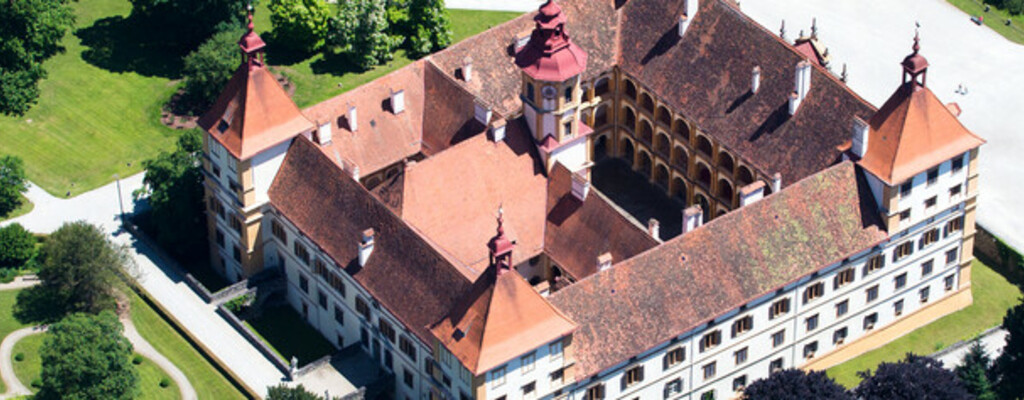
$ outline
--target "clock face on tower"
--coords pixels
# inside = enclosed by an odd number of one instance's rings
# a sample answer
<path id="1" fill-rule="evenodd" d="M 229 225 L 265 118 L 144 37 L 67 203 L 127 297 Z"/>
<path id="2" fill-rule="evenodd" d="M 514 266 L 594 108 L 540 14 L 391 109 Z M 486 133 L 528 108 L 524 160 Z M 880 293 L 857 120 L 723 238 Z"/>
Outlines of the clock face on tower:
<path id="1" fill-rule="evenodd" d="M 542 88 L 542 96 L 546 99 L 552 99 L 557 95 L 557 91 L 554 87 L 550 86 L 546 86 Z"/>

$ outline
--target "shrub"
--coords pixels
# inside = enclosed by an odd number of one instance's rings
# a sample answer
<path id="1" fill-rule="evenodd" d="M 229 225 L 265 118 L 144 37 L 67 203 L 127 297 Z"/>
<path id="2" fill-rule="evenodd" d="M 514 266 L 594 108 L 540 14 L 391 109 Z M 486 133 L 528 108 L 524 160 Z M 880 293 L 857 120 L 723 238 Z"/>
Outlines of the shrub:
<path id="1" fill-rule="evenodd" d="M 33 379 L 30 384 L 33 388 L 41 388 L 42 386 L 42 381 L 40 377 L 37 377 Z"/>
<path id="2" fill-rule="evenodd" d="M 169 378 L 165 377 L 164 377 L 159 381 L 159 385 L 161 388 L 165 388 L 169 387 L 171 382 L 170 382 Z"/>
<path id="3" fill-rule="evenodd" d="M 135 354 L 132 359 L 132 363 L 135 365 L 141 365 L 144 359 L 141 355 L 137 354 Z"/>
<path id="4" fill-rule="evenodd" d="M 226 308 L 233 313 L 237 314 L 245 310 L 254 297 L 251 293 L 247 293 L 232 299 L 224 304 L 225 308 Z"/>
<path id="5" fill-rule="evenodd" d="M 23 361 L 25 357 L 24 353 L 18 352 L 20 353 L 15 354 L 14 356 L 14 360 L 17 362 L 21 362 Z"/>

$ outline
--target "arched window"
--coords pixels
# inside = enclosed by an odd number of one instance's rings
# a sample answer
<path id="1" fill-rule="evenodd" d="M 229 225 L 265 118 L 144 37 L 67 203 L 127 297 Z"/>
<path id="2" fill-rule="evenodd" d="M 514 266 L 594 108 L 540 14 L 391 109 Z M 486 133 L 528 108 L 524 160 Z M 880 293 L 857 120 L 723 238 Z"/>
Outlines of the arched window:
<path id="1" fill-rule="evenodd" d="M 723 169 L 727 171 L 732 172 L 734 168 L 734 162 L 732 157 L 726 152 L 723 151 L 719 153 L 719 157 L 718 166 Z"/>
<path id="2" fill-rule="evenodd" d="M 659 185 L 665 189 L 668 189 L 669 185 L 669 171 L 664 164 L 659 164 L 655 169 L 655 173 L 654 178 L 655 184 Z"/>
<path id="3" fill-rule="evenodd" d="M 745 166 L 741 165 L 738 170 L 737 175 L 737 182 L 740 187 L 753 183 L 753 176 L 750 170 Z"/>
<path id="4" fill-rule="evenodd" d="M 627 79 L 625 81 L 625 95 L 631 99 L 636 99 L 637 93 L 637 89 L 633 82 Z"/>
<path id="5" fill-rule="evenodd" d="M 647 143 L 651 143 L 653 138 L 653 129 L 651 125 L 648 121 L 644 120 L 641 125 L 641 133 L 640 137 Z"/>
<path id="6" fill-rule="evenodd" d="M 650 155 L 645 151 L 639 151 L 639 163 L 638 167 L 640 173 L 646 176 L 649 176 L 651 172 L 651 167 L 652 163 Z"/>
<path id="7" fill-rule="evenodd" d="M 624 118 L 623 119 L 623 123 L 627 129 L 631 131 L 635 129 L 636 118 L 635 114 L 631 108 L 625 107 L 624 106 L 623 111 Z"/>
<path id="8" fill-rule="evenodd" d="M 675 122 L 676 123 L 673 132 L 685 142 L 689 143 L 690 138 L 688 125 L 681 119 L 676 119 Z"/>
<path id="9" fill-rule="evenodd" d="M 572 102 L 573 94 L 573 88 L 572 86 L 565 88 L 564 95 L 564 100 L 567 104 L 568 103 Z"/>
<path id="10" fill-rule="evenodd" d="M 619 153 L 629 166 L 632 166 L 634 160 L 635 152 L 635 148 L 632 142 L 628 139 L 623 138 L 620 143 Z"/>
<path id="11" fill-rule="evenodd" d="M 655 151 L 668 158 L 670 151 L 670 141 L 668 135 L 663 132 L 659 132 L 656 137 L 654 144 Z"/>
<path id="12" fill-rule="evenodd" d="M 673 154 L 672 164 L 681 169 L 685 174 L 688 169 L 688 156 L 685 149 L 680 146 L 675 146 Z"/>
<path id="13" fill-rule="evenodd" d="M 604 126 L 608 123 L 607 106 L 603 104 L 598 106 L 595 110 L 594 119 L 594 128 L 599 128 Z"/>
<path id="14" fill-rule="evenodd" d="M 684 206 L 686 203 L 687 191 L 685 182 L 680 178 L 677 177 L 673 179 L 673 191 L 671 195 L 684 203 Z"/>
<path id="15" fill-rule="evenodd" d="M 654 104 L 653 100 L 649 94 L 644 93 L 641 100 L 641 107 L 645 110 L 653 114 L 654 112 Z"/>
<path id="16" fill-rule="evenodd" d="M 663 106 L 658 106 L 657 117 L 658 121 L 666 125 L 667 126 L 671 125 L 671 114 L 667 108 Z"/>
<path id="17" fill-rule="evenodd" d="M 698 182 L 706 188 L 711 189 L 711 172 L 705 164 L 698 162 L 697 165 L 697 178 Z"/>
<path id="18" fill-rule="evenodd" d="M 733 189 L 731 184 L 725 179 L 720 179 L 718 183 L 718 196 L 727 202 L 727 204 L 731 205 L 733 196 Z"/>
<path id="19" fill-rule="evenodd" d="M 609 80 L 607 77 L 604 77 L 599 79 L 595 85 L 595 96 L 602 96 L 608 93 L 610 89 Z"/>
<path id="20" fill-rule="evenodd" d="M 706 137 L 699 135 L 697 139 L 697 149 L 706 156 L 711 157 L 713 153 L 713 147 L 710 141 Z"/>

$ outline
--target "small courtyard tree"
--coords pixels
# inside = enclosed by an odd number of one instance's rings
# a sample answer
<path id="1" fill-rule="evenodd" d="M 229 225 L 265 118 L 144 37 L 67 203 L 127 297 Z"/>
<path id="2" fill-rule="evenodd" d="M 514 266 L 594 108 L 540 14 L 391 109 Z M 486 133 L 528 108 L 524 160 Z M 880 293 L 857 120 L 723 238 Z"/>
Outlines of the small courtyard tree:
<path id="1" fill-rule="evenodd" d="M 266 400 L 324 400 L 324 398 L 313 393 L 307 390 L 304 386 L 300 384 L 294 387 L 290 387 L 283 384 L 275 386 L 268 387 L 268 394 Z"/>
<path id="2" fill-rule="evenodd" d="M 832 400 L 853 400 L 853 398 L 844 388 L 829 377 L 822 371 L 813 371 L 807 372 L 796 369 L 788 369 L 771 374 L 768 378 L 757 380 L 749 384 L 744 390 L 744 400 L 798 400 L 809 399 Z"/>
<path id="3" fill-rule="evenodd" d="M 21 268 L 35 253 L 35 237 L 21 225 L 17 223 L 13 223 L 0 228 L 0 268 Z"/>
<path id="4" fill-rule="evenodd" d="M 1002 327 L 1008 331 L 1008 335 L 1006 339 L 1006 344 L 1002 352 L 995 361 L 994 370 L 996 378 L 996 386 L 997 392 L 1002 398 L 1011 399 L 1024 394 L 1024 301 L 1009 309 L 1004 317 Z"/>
<path id="5" fill-rule="evenodd" d="M 183 69 L 185 98 L 187 111 L 196 114 L 205 112 L 223 90 L 234 72 L 239 66 L 241 62 L 241 54 L 237 43 L 243 32 L 237 28 L 216 33 L 183 59 Z"/>
<path id="6" fill-rule="evenodd" d="M 28 189 L 28 183 L 23 161 L 19 157 L 8 155 L 0 157 L 0 217 L 5 216 L 21 206 L 22 201 L 21 197 Z"/>
<path id="7" fill-rule="evenodd" d="M 443 49 L 451 44 L 453 37 L 448 14 L 443 0 L 410 0 L 409 18 L 410 32 L 410 47 L 412 55 L 419 57 Z"/>
<path id="8" fill-rule="evenodd" d="M 978 400 L 998 400 L 989 379 L 991 361 L 981 344 L 979 340 L 975 340 L 971 345 L 968 351 L 964 356 L 960 365 L 955 368 L 955 372 L 963 383 L 967 391 Z"/>
<path id="9" fill-rule="evenodd" d="M 331 8 L 322 0 L 271 0 L 269 4 L 270 18 L 274 28 L 274 33 L 279 42 L 292 49 L 300 52 L 307 53 L 316 51 L 323 47 L 328 33 L 328 24 L 331 14 Z"/>
<path id="10" fill-rule="evenodd" d="M 68 312 L 86 312 L 95 313 L 115 307 L 114 291 L 120 275 L 130 263 L 126 249 L 109 241 L 105 232 L 101 228 L 82 221 L 65 224 L 51 234 L 40 250 L 41 261 L 39 276 L 42 282 L 42 287 L 55 305 Z"/>
<path id="11" fill-rule="evenodd" d="M 865 400 L 895 400 L 906 399 L 959 400 L 971 398 L 955 373 L 943 368 L 942 363 L 931 358 L 908 353 L 903 360 L 894 363 L 886 362 L 881 363 L 873 374 L 869 371 L 857 372 L 863 380 L 854 391 L 855 397 Z"/>
<path id="12" fill-rule="evenodd" d="M 138 374 L 131 362 L 132 346 L 122 334 L 122 326 L 114 313 L 108 310 L 96 315 L 72 314 L 51 326 L 40 349 L 42 364 L 41 378 L 42 386 L 38 395 L 38 399 L 88 400 L 99 399 L 128 400 L 134 398 L 138 390 Z"/>
<path id="13" fill-rule="evenodd" d="M 389 35 L 389 28 L 384 0 L 350 0 L 342 3 L 337 17 L 333 19 L 329 42 L 334 52 L 346 54 L 352 62 L 362 69 L 368 69 L 391 60 L 393 56 L 393 52 L 401 40 Z"/>
<path id="14" fill-rule="evenodd" d="M 179 137 L 176 150 L 172 152 L 163 152 L 153 159 L 143 162 L 146 169 L 144 182 L 149 192 L 149 200 L 151 207 L 150 228 L 157 241 L 168 251 L 182 259 L 193 260 L 205 258 L 206 250 L 206 228 L 203 210 L 203 178 L 200 161 L 202 146 L 201 132 L 197 130 L 189 130 Z"/>

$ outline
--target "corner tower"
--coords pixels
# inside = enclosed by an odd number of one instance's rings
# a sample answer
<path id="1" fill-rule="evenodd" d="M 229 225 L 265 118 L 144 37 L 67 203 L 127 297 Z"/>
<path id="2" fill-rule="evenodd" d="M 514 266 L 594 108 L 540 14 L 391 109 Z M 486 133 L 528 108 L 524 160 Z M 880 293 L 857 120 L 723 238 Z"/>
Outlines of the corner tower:
<path id="1" fill-rule="evenodd" d="M 547 170 L 550 171 L 555 162 L 559 162 L 575 173 L 591 165 L 588 135 L 594 131 L 581 121 L 579 106 L 582 93 L 580 89 L 580 76 L 586 70 L 587 54 L 572 41 L 566 29 L 566 18 L 560 6 L 552 0 L 548 0 L 534 17 L 535 27 L 529 40 L 515 56 L 515 63 L 522 71 L 521 97 L 525 119 Z"/>

